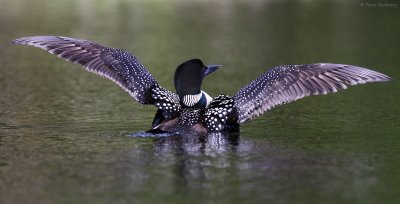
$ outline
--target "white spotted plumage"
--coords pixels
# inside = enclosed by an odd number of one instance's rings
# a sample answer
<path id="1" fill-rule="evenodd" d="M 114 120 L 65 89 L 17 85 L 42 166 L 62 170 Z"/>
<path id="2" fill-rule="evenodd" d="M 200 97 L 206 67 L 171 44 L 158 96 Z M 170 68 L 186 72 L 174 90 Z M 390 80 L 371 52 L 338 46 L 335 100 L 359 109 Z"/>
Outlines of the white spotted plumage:
<path id="1" fill-rule="evenodd" d="M 206 109 L 205 109 L 203 122 L 206 128 L 213 132 L 219 131 L 223 131 L 224 130 L 226 125 L 229 118 L 235 110 L 234 107 L 234 98 L 226 95 L 220 95 L 213 99 L 213 100 L 207 107 Z"/>

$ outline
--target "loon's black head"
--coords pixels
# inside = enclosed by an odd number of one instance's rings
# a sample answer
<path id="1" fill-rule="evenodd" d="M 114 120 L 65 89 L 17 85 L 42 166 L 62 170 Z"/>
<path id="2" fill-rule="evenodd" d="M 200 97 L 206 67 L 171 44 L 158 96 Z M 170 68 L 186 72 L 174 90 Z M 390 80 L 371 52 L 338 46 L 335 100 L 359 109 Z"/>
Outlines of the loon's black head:
<path id="1" fill-rule="evenodd" d="M 177 93 L 182 103 L 184 96 L 191 96 L 195 97 L 195 95 L 199 95 L 201 97 L 201 84 L 204 77 L 218 69 L 219 65 L 209 65 L 205 66 L 201 60 L 197 59 L 192 59 L 185 62 L 178 66 L 175 73 L 174 80 L 174 85 Z M 187 106 L 187 104 L 183 104 Z"/>

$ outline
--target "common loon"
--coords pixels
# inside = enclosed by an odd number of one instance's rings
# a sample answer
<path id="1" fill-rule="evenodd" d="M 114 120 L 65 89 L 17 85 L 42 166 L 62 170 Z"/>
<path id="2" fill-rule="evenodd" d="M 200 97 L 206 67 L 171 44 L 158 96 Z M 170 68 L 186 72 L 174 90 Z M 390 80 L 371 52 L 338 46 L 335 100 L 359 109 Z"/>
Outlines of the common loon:
<path id="1" fill-rule="evenodd" d="M 87 70 L 95 73 L 113 81 L 132 96 L 135 100 L 144 105 L 154 105 L 157 109 L 150 131 L 156 133 L 162 132 L 175 133 L 193 133 L 202 134 L 211 132 L 230 131 L 239 131 L 239 125 L 254 118 L 279 105 L 297 100 L 307 96 L 333 93 L 339 90 L 346 89 L 348 86 L 373 82 L 391 81 L 390 77 L 378 72 L 352 65 L 324 63 L 297 65 L 281 65 L 270 68 L 254 80 L 239 90 L 234 96 L 222 95 L 213 98 L 201 89 L 202 80 L 209 74 L 215 71 L 221 65 L 211 65 L 205 66 L 200 59 L 191 59 L 179 65 L 175 72 L 174 81 L 176 94 L 160 86 L 150 72 L 140 63 L 136 57 L 124 50 L 106 47 L 86 40 L 57 36 L 34 36 L 19 38 L 10 43 L 30 45 L 41 48 L 61 58 L 81 65 Z"/>

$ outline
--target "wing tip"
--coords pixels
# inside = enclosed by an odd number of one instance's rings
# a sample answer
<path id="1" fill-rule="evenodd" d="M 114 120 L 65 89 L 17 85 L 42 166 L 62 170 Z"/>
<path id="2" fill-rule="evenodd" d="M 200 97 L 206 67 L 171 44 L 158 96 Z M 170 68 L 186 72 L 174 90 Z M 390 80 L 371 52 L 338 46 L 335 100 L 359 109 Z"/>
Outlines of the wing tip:
<path id="1" fill-rule="evenodd" d="M 362 71 L 364 76 L 365 77 L 369 77 L 370 79 L 369 81 L 365 81 L 365 83 L 374 82 L 388 82 L 394 80 L 393 78 L 387 75 L 369 68 L 362 67 L 354 65 L 343 64 L 323 63 L 319 63 L 319 65 L 324 66 L 329 68 L 333 68 L 340 67 L 340 69 L 354 71 Z M 355 83 L 358 84 L 360 83 Z"/>
<path id="2" fill-rule="evenodd" d="M 388 82 L 393 80 L 393 78 L 389 76 L 378 71 L 373 70 L 368 68 L 360 67 L 352 65 L 350 66 L 352 66 L 359 69 L 364 70 L 366 70 L 371 73 L 371 75 L 375 77 L 375 81 L 374 79 L 373 82 Z"/>
<path id="3" fill-rule="evenodd" d="M 43 40 L 47 40 L 51 39 L 51 40 L 64 38 L 61 36 L 56 36 L 42 35 L 40 36 L 28 36 L 15 39 L 10 41 L 11 44 L 22 44 L 24 45 L 32 43 L 38 43 L 39 41 Z M 37 40 L 38 42 L 36 42 Z"/>
<path id="4" fill-rule="evenodd" d="M 24 44 L 24 42 L 23 38 L 20 38 L 12 40 L 11 39 L 10 43 L 15 45 L 16 44 Z"/>
<path id="5" fill-rule="evenodd" d="M 40 38 L 45 36 L 26 36 L 28 37 L 23 37 L 15 39 L 10 41 L 11 44 L 17 44 L 26 45 L 30 43 L 32 43 L 32 42 L 35 38 L 37 38 L 35 39 Z"/>
<path id="6" fill-rule="evenodd" d="M 383 75 L 380 82 L 389 82 L 395 80 L 393 78 L 387 75 L 383 74 L 381 75 Z"/>

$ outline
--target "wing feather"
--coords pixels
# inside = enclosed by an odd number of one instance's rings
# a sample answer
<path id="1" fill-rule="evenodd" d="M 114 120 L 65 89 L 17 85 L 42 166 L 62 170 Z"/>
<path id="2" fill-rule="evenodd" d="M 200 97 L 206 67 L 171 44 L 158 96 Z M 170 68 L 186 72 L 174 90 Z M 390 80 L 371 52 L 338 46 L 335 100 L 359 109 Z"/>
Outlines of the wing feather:
<path id="1" fill-rule="evenodd" d="M 59 36 L 34 36 L 32 37 L 24 37 L 12 41 L 13 44 L 18 44 L 31 45 L 42 49 L 61 58 L 74 63 L 82 65 L 86 70 L 90 71 L 109 79 L 113 81 L 126 91 L 139 102 L 145 105 L 148 100 L 141 97 L 151 87 L 158 84 L 152 75 L 148 71 L 134 56 L 127 52 L 122 50 L 106 47 L 89 41 Z M 130 76 L 129 71 L 135 73 Z M 121 66 L 129 64 L 133 66 Z"/>
<path id="2" fill-rule="evenodd" d="M 146 68 L 141 64 L 137 58 L 128 52 L 123 50 L 107 47 L 85 40 L 59 36 L 34 36 L 30 37 L 24 37 L 11 41 L 12 44 L 18 44 L 29 45 L 40 48 L 63 59 L 83 66 L 86 70 L 97 74 L 113 81 L 140 103 L 143 104 L 154 104 L 158 109 L 163 109 L 166 116 L 175 115 L 180 108 L 179 103 L 175 94 L 159 86 L 156 80 Z"/>
<path id="3" fill-rule="evenodd" d="M 310 95 L 322 95 L 336 92 L 339 90 L 346 89 L 348 86 L 373 82 L 383 82 L 391 80 L 391 78 L 381 73 L 364 68 L 351 65 L 323 63 L 318 64 L 298 65 L 286 65 L 274 67 L 266 71 L 253 81 L 239 90 L 234 97 L 235 101 L 235 106 L 238 111 L 238 123 L 242 123 L 260 115 L 276 106 L 297 100 Z"/>

